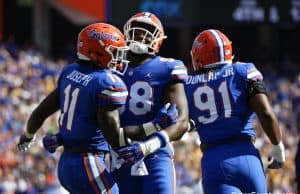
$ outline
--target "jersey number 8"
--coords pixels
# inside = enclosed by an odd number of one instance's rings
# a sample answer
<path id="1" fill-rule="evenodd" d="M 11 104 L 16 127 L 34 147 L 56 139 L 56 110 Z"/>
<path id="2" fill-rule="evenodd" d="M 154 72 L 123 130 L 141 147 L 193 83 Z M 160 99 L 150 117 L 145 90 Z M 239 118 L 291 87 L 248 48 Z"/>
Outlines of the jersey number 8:
<path id="1" fill-rule="evenodd" d="M 152 102 L 153 92 L 152 88 L 148 82 L 140 81 L 138 81 L 133 84 L 132 85 L 130 89 L 129 100 L 129 110 L 136 115 L 142 115 L 147 113 L 151 111 Z"/>

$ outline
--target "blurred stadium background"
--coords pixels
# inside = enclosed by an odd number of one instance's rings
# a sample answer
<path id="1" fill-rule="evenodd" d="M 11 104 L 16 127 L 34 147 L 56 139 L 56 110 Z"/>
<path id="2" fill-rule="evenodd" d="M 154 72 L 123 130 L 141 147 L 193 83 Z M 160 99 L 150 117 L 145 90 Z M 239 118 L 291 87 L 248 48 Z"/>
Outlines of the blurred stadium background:
<path id="1" fill-rule="evenodd" d="M 29 114 L 36 105 L 45 95 L 55 87 L 56 79 L 62 66 L 70 62 L 74 61 L 77 35 L 82 27 L 93 22 L 100 21 L 111 23 L 122 29 L 123 25 L 128 18 L 139 11 L 149 11 L 154 13 L 161 19 L 168 37 L 161 49 L 161 55 L 181 59 L 190 67 L 190 57 L 189 53 L 194 37 L 201 31 L 208 28 L 217 28 L 224 32 L 232 40 L 235 59 L 248 62 L 254 62 L 258 68 L 263 74 L 273 107 L 279 119 L 281 128 L 283 132 L 287 158 L 286 164 L 282 170 L 266 170 L 266 174 L 270 193 L 295 193 L 295 169 L 294 160 L 299 136 L 300 120 L 300 0 L 229 0 L 225 1 L 215 0 L 127 0 L 88 0 L 84 1 L 74 0 L 0 0 L 0 176 L 0 194 L 55 194 L 66 193 L 60 188 L 56 175 L 56 167 L 60 152 L 52 155 L 48 154 L 42 149 L 40 139 L 45 133 L 53 133 L 57 131 L 56 117 L 51 117 L 39 132 L 35 145 L 27 154 L 19 153 L 16 149 L 17 136 L 21 134 Z M 200 165 L 201 152 L 198 148 L 197 133 L 191 133 L 178 142 L 174 143 L 178 194 L 201 194 L 200 179 L 201 172 Z M 256 120 L 255 124 L 258 136 L 256 145 L 261 151 L 265 164 L 270 146 L 263 134 L 259 124 Z"/>

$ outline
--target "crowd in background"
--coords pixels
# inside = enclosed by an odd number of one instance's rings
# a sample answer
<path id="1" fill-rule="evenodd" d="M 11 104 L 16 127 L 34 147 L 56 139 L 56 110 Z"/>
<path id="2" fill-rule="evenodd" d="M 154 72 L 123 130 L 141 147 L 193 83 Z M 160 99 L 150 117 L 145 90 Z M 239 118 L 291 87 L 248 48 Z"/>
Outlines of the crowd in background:
<path id="1" fill-rule="evenodd" d="M 38 133 L 34 144 L 27 153 L 20 153 L 16 148 L 18 137 L 23 131 L 29 115 L 33 109 L 56 85 L 57 77 L 61 69 L 67 62 L 61 59 L 57 60 L 50 60 L 35 50 L 30 48 L 19 50 L 14 43 L 10 41 L 0 44 L 0 162 L 0 194 L 54 194 L 66 193 L 60 188 L 56 173 L 56 169 L 59 155 L 61 150 L 54 154 L 49 154 L 42 148 L 41 141 L 41 137 L 48 133 L 55 133 L 57 130 L 57 115 L 50 118 L 44 123 L 43 127 Z M 272 105 L 278 117 L 283 135 L 287 160 L 283 169 L 277 170 L 266 170 L 269 192 L 295 192 L 295 168 L 294 161 L 299 134 L 300 122 L 300 72 L 293 72 L 293 77 L 280 74 L 278 69 L 267 64 L 260 69 L 262 71 Z M 200 162 L 202 153 L 199 148 L 199 140 L 196 131 L 183 136 L 182 140 L 174 143 L 175 153 L 175 162 L 177 181 L 177 194 L 201 194 L 201 173 Z M 267 156 L 271 149 L 271 145 L 264 134 L 258 121 L 256 119 L 254 123 L 258 136 L 255 143 L 262 155 L 263 159 L 263 163 L 267 166 Z M 287 63 L 284 68 L 288 68 Z"/>

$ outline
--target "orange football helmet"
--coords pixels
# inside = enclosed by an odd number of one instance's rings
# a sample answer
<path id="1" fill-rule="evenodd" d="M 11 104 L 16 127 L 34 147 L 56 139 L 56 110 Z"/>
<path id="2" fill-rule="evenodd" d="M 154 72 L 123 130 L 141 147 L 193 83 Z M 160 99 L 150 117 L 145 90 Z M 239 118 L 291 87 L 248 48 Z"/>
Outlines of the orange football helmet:
<path id="1" fill-rule="evenodd" d="M 165 36 L 163 27 L 160 21 L 154 14 L 147 12 L 140 12 L 129 19 L 124 26 L 124 33 L 127 44 L 132 52 L 139 54 L 148 54 L 152 55 L 156 54 L 159 50 L 162 44 L 163 40 L 167 38 L 167 36 Z"/>
<path id="2" fill-rule="evenodd" d="M 103 23 L 94 23 L 82 29 L 78 36 L 77 45 L 77 55 L 79 59 L 91 61 L 97 63 L 101 68 L 108 69 L 114 69 L 118 66 L 123 63 L 129 63 L 125 59 L 126 55 L 126 51 L 130 48 L 126 44 L 123 34 L 115 27 L 109 24 Z"/>
<path id="3" fill-rule="evenodd" d="M 228 37 L 218 30 L 210 29 L 211 30 L 206 30 L 201 32 L 195 39 L 193 43 L 191 51 L 192 63 L 195 71 L 197 71 L 201 69 L 202 68 L 210 68 L 216 66 L 216 65 L 228 62 L 232 62 L 233 57 L 232 52 L 232 48 L 231 41 L 227 38 Z"/>

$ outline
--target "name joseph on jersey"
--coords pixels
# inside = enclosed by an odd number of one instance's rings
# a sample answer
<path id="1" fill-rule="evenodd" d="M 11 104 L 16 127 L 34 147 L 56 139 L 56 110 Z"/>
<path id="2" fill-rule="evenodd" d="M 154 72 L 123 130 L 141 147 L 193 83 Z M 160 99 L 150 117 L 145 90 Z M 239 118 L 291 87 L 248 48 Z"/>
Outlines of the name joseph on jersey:
<path id="1" fill-rule="evenodd" d="M 87 86 L 88 84 L 93 78 L 92 76 L 84 74 L 78 71 L 74 70 L 69 74 L 68 74 L 66 78 L 70 80 L 75 82 L 84 86 Z"/>

